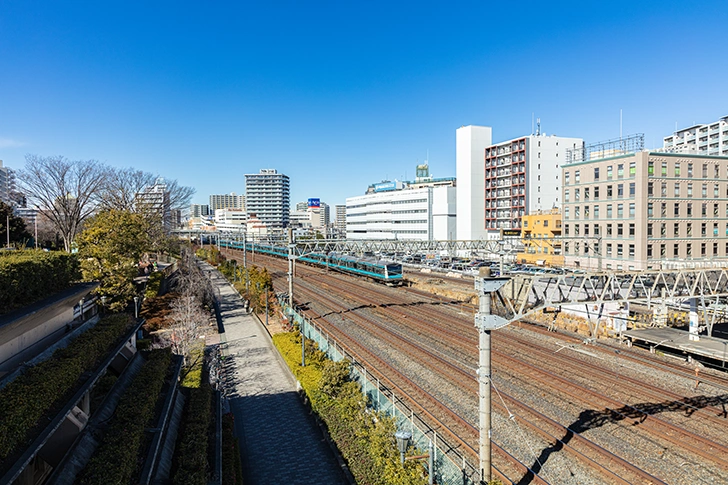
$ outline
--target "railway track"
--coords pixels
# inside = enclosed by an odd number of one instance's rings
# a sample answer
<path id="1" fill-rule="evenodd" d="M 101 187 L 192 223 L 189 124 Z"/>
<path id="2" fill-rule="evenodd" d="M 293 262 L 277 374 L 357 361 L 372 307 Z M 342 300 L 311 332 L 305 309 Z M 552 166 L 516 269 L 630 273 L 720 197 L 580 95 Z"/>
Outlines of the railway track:
<path id="1" fill-rule="evenodd" d="M 499 364 L 495 376 L 502 375 L 509 380 L 508 385 L 533 386 L 536 392 L 546 392 L 550 398 L 566 400 L 571 408 L 591 410 L 593 419 L 608 421 L 627 440 L 639 434 L 648 434 L 654 442 L 668 441 L 668 446 L 706 461 L 718 469 L 706 474 L 717 483 L 726 478 L 728 447 L 719 438 L 727 420 L 720 416 L 725 400 L 691 401 L 678 394 L 623 373 L 618 376 L 587 360 L 555 354 L 553 347 L 541 346 L 532 336 L 528 338 L 520 333 L 529 333 L 550 341 L 555 340 L 554 333 L 532 328 L 508 332 L 502 354 L 494 353 L 494 361 Z M 470 319 L 460 315 L 462 308 L 445 299 L 411 289 L 397 291 L 396 296 L 391 289 L 377 288 L 336 275 L 299 265 L 295 295 L 322 305 L 323 296 L 339 298 L 339 303 L 327 302 L 328 307 L 315 316 L 324 325 L 334 327 L 334 323 L 327 323 L 331 316 L 345 314 L 347 319 L 366 313 L 376 316 L 368 320 L 387 320 L 396 322 L 394 329 L 359 320 L 357 324 L 365 327 L 389 346 L 396 346 L 412 361 L 432 372 L 439 371 L 440 379 L 449 379 L 453 388 L 450 392 L 467 391 L 469 401 L 474 402 L 478 392 L 473 370 L 477 346 L 477 334 Z M 508 409 L 518 409 L 519 421 L 541 439 L 542 456 L 562 451 L 591 469 L 598 470 L 602 480 L 593 483 L 662 483 L 658 477 L 662 473 L 672 478 L 683 472 L 683 477 L 698 478 L 680 470 L 671 472 L 657 469 L 658 474 L 653 476 L 626 460 L 559 423 L 563 421 L 525 404 L 521 398 L 503 393 Z M 690 424 L 699 423 L 714 431 L 709 440 L 703 439 L 677 425 L 654 416 L 654 409 L 641 409 L 618 400 L 603 390 L 618 386 L 622 394 L 646 403 L 656 403 L 688 415 Z M 674 365 L 665 365 L 620 347 L 619 358 L 632 364 L 646 367 L 651 372 L 673 372 L 681 379 L 691 379 L 690 373 Z M 340 331 L 338 338 L 345 339 L 361 354 L 369 353 L 365 360 L 386 370 L 387 375 L 403 374 L 383 358 L 357 344 L 356 337 Z M 549 362 L 551 366 L 572 369 L 574 380 L 546 371 L 533 361 Z M 588 347 L 603 358 L 615 359 L 615 348 L 602 344 Z M 271 258 L 264 263 L 277 275 L 285 272 L 285 262 Z M 582 339 L 559 334 L 560 347 L 583 345 Z M 725 390 L 726 380 L 706 374 L 700 380 Z M 441 397 L 432 395 L 433 409 L 449 408 Z M 540 472 L 540 462 L 534 458 L 529 468 L 536 473 Z M 528 359 L 512 360 L 511 353 L 528 355 Z M 306 280 L 314 280 L 318 288 L 305 289 Z M 468 429 L 461 423 L 464 441 L 470 441 Z M 588 382 L 604 384 L 585 392 Z M 407 386 L 424 387 L 419 383 L 402 381 Z M 324 296 L 320 285 L 325 282 L 328 286 Z M 280 291 L 288 291 L 285 283 L 279 283 Z M 578 420 L 566 418 L 565 422 L 580 424 Z M 407 392 L 414 395 L 419 391 L 411 388 Z M 503 408 L 502 414 L 508 416 L 511 412 Z M 474 444 L 467 444 L 473 454 Z M 458 416 L 463 412 L 449 410 Z"/>

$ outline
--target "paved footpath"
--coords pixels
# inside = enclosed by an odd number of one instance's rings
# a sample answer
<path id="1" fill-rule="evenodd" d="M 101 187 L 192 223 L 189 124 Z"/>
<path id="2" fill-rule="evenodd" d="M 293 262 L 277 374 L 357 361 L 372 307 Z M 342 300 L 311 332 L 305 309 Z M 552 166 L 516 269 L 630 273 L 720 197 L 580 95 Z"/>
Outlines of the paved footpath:
<path id="1" fill-rule="evenodd" d="M 245 485 L 319 485 L 348 483 L 330 447 L 323 438 L 321 431 L 297 395 L 295 379 L 273 345 L 268 332 L 255 316 L 244 311 L 242 299 L 221 274 L 203 262 L 203 268 L 210 277 L 215 291 L 219 291 L 220 308 L 227 344 L 227 353 L 234 362 L 227 370 L 235 372 L 235 386 L 228 398 L 236 422 L 236 434 L 240 441 Z"/>

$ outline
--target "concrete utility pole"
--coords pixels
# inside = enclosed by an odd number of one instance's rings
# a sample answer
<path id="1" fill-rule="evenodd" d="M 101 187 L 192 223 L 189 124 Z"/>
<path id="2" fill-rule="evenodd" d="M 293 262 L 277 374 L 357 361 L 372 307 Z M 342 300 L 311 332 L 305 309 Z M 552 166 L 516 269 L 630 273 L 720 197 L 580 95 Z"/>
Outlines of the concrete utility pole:
<path id="1" fill-rule="evenodd" d="M 480 268 L 479 275 L 475 279 L 475 288 L 479 295 L 479 310 L 475 316 L 475 325 L 479 332 L 479 366 L 477 371 L 479 384 L 479 465 L 482 482 L 487 483 L 491 480 L 491 331 L 505 325 L 509 322 L 502 317 L 491 314 L 491 307 L 492 293 L 498 290 L 508 282 L 509 278 L 502 277 L 490 278 L 490 268 Z"/>

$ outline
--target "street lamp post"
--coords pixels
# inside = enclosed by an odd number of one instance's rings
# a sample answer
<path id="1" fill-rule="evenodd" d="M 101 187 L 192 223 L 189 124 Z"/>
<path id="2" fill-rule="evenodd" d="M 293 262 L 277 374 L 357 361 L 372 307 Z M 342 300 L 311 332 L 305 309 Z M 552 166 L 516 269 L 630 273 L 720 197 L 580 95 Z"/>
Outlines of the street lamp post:
<path id="1" fill-rule="evenodd" d="M 79 302 L 80 316 L 80 323 L 83 323 L 84 319 L 84 298 L 81 298 Z"/>
<path id="2" fill-rule="evenodd" d="M 101 296 L 102 308 L 102 315 L 105 315 L 105 308 L 106 296 Z"/>
<path id="3" fill-rule="evenodd" d="M 134 296 L 133 300 L 134 300 L 135 318 L 138 319 L 138 304 L 139 298 L 138 296 Z"/>

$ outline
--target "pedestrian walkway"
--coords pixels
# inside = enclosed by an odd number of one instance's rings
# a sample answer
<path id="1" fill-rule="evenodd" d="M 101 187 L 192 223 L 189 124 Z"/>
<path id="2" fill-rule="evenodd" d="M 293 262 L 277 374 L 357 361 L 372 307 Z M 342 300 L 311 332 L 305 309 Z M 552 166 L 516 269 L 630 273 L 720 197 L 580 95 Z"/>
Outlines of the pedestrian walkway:
<path id="1" fill-rule="evenodd" d="M 297 395 L 295 380 L 275 348 L 266 330 L 254 315 L 245 313 L 242 299 L 221 274 L 203 262 L 203 268 L 209 276 L 215 289 L 219 294 L 220 312 L 225 331 L 224 338 L 227 342 L 227 350 L 223 353 L 234 361 L 227 371 L 235 371 L 234 388 L 228 398 L 235 419 L 236 435 L 240 440 L 244 482 L 248 485 L 276 484 L 301 485 L 344 484 L 348 483 L 332 451 L 314 420 Z"/>
<path id="2" fill-rule="evenodd" d="M 704 357 L 720 361 L 725 365 L 728 361 L 728 340 L 704 335 L 699 335 L 697 340 L 691 340 L 691 335 L 688 331 L 667 327 L 660 328 L 649 328 L 629 330 L 621 334 L 632 341 L 641 341 L 647 343 L 654 349 L 658 347 L 666 348 L 681 351 L 687 355 Z"/>

